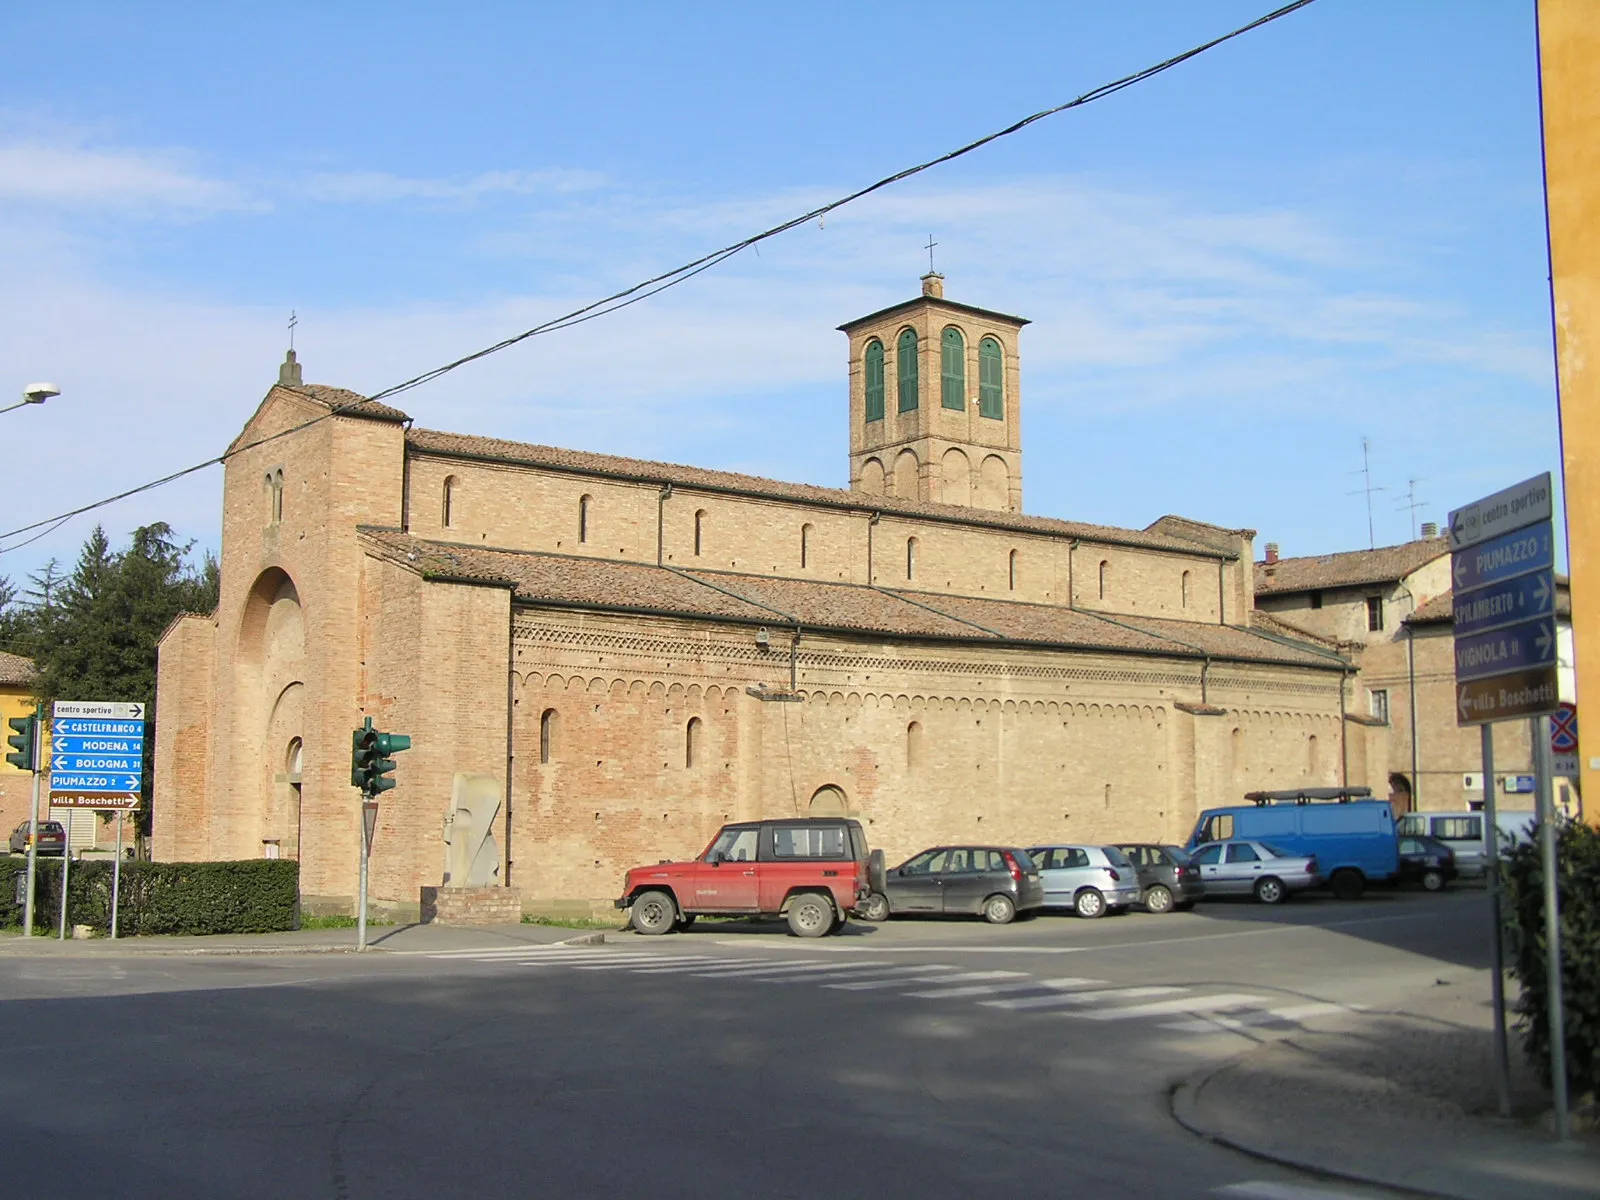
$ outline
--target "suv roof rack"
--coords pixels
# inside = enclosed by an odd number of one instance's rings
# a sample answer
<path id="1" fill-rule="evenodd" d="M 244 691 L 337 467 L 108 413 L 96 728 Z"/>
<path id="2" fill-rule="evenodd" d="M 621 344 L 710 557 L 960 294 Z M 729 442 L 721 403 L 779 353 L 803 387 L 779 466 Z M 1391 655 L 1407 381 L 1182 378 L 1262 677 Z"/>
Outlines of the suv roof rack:
<path id="1" fill-rule="evenodd" d="M 1303 804 L 1320 801 L 1330 801 L 1346 803 L 1354 799 L 1372 799 L 1371 788 L 1364 787 L 1317 787 L 1270 791 L 1255 791 L 1246 793 L 1244 798 L 1260 806 L 1283 803 Z"/>

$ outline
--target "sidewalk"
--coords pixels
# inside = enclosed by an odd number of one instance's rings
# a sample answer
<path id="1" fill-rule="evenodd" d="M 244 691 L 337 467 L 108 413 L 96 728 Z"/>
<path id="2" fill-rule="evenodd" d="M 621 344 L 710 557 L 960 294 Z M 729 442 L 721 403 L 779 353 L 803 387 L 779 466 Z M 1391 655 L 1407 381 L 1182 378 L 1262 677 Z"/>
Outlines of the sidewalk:
<path id="1" fill-rule="evenodd" d="M 51 935 L 26 938 L 14 934 L 0 938 L 0 960 L 9 957 L 104 957 L 161 955 L 195 956 L 216 955 L 280 955 L 355 952 L 356 930 L 352 928 L 315 929 L 259 934 L 192 936 L 147 936 L 112 939 L 104 937 L 62 941 Z M 368 945 L 371 952 L 418 951 L 496 948 L 519 945 L 588 944 L 604 941 L 605 931 L 530 924 L 472 927 L 431 925 L 369 925 Z"/>
<path id="2" fill-rule="evenodd" d="M 1334 1177 L 1462 1200 L 1569 1200 L 1600 1197 L 1600 1135 L 1580 1132 L 1567 1144 L 1555 1143 L 1547 1111 L 1550 1101 L 1525 1060 L 1513 1029 L 1511 1051 L 1513 1118 L 1497 1117 L 1488 1005 L 1460 987 L 1426 997 L 1429 1015 L 1397 1012 L 1350 1015 L 1335 1029 L 1304 1030 L 1281 1040 L 1266 1041 L 1229 1062 L 1206 1069 L 1179 1086 L 1173 1094 L 1173 1116 L 1192 1132 L 1255 1156 Z"/>

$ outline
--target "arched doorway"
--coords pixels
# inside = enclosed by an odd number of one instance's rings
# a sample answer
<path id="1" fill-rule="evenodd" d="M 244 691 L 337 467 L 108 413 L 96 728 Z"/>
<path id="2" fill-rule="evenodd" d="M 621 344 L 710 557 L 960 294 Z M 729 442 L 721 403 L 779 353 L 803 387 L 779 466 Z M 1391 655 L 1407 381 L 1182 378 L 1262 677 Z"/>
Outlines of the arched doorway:
<path id="1" fill-rule="evenodd" d="M 810 800 L 807 815 L 844 817 L 850 815 L 847 797 L 843 790 L 835 785 L 830 784 L 817 788 Z"/>

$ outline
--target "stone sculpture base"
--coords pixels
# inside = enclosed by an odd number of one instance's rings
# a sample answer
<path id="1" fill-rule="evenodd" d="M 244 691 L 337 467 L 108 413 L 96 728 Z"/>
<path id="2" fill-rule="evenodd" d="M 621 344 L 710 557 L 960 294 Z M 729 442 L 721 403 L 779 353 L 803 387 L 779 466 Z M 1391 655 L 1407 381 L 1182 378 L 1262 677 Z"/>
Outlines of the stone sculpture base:
<path id="1" fill-rule="evenodd" d="M 421 888 L 421 922 L 445 925 L 491 925 L 520 923 L 522 916 L 522 901 L 519 889 L 500 887 L 462 887 L 441 886 Z"/>

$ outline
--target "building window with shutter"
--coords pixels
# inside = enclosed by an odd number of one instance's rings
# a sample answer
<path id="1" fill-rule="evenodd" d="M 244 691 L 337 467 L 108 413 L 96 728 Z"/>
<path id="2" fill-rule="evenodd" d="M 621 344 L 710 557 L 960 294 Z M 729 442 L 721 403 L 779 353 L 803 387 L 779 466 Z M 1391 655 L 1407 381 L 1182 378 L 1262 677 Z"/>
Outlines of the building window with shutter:
<path id="1" fill-rule="evenodd" d="M 918 337 L 912 329 L 907 328 L 898 336 L 897 347 L 898 408 L 901 413 L 917 410 L 919 403 L 918 354 Z"/>
<path id="2" fill-rule="evenodd" d="M 941 338 L 941 403 L 944 409 L 965 410 L 965 345 L 963 335 L 954 327 L 946 327 Z"/>
<path id="3" fill-rule="evenodd" d="M 986 337 L 980 341 L 979 356 L 980 377 L 979 390 L 979 413 L 982 418 L 1004 419 L 1003 356 L 999 342 L 994 337 Z"/>
<path id="4" fill-rule="evenodd" d="M 1385 689 L 1370 690 L 1370 712 L 1371 716 L 1386 723 L 1390 720 L 1389 692 Z"/>
<path id="5" fill-rule="evenodd" d="M 873 339 L 867 345 L 864 356 L 865 410 L 865 421 L 870 422 L 882 420 L 885 414 L 884 350 L 881 341 Z"/>
<path id="6" fill-rule="evenodd" d="M 1383 597 L 1379 596 L 1367 597 L 1366 605 L 1367 611 L 1368 627 L 1369 631 L 1382 631 L 1384 627 Z"/>

